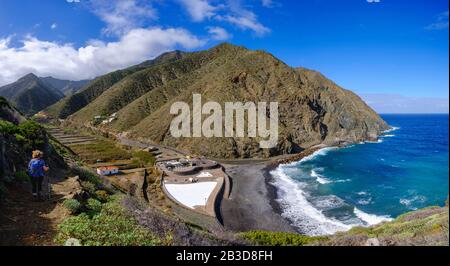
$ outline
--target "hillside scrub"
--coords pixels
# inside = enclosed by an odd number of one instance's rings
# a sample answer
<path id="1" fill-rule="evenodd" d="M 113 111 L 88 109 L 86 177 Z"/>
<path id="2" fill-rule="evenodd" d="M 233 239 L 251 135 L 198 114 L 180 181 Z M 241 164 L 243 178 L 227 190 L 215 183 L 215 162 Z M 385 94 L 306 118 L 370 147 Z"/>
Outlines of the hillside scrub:
<path id="1" fill-rule="evenodd" d="M 99 201 L 89 200 L 88 206 L 95 208 L 98 213 L 92 216 L 86 213 L 82 213 L 76 216 L 71 216 L 61 223 L 58 228 L 59 230 L 55 241 L 59 244 L 64 245 L 67 240 L 74 238 L 80 241 L 80 244 L 84 246 L 153 246 L 161 244 L 160 240 L 147 230 L 137 224 L 135 220 L 124 211 L 120 204 L 122 197 L 118 196 L 113 196 L 109 202 L 102 204 Z"/>
<path id="2" fill-rule="evenodd" d="M 310 245 L 318 242 L 319 241 L 327 239 L 326 237 L 314 237 L 306 236 L 294 233 L 282 232 L 277 232 L 258 230 L 255 230 L 237 234 L 242 238 L 255 245 L 270 246 L 299 246 Z"/>
<path id="3" fill-rule="evenodd" d="M 0 120 L 0 133 L 15 136 L 16 141 L 23 146 L 24 150 L 42 149 L 46 139 L 46 134 L 44 128 L 36 122 L 28 120 L 18 125 L 16 125 L 8 121 Z"/>
<path id="4" fill-rule="evenodd" d="M 449 242 L 449 217 L 448 206 L 442 207 L 434 206 L 403 214 L 393 221 L 383 223 L 370 227 L 357 227 L 353 228 L 347 232 L 339 233 L 331 237 L 329 241 L 325 241 L 323 245 L 365 245 L 368 238 L 377 239 L 380 245 L 421 246 L 448 246 Z"/>

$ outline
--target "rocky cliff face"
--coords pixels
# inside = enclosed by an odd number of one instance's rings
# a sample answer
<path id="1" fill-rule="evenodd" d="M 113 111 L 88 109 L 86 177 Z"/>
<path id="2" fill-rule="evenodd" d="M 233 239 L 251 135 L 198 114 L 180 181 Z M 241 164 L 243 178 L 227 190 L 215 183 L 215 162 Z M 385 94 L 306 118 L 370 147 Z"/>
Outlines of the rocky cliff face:
<path id="1" fill-rule="evenodd" d="M 369 139 L 376 139 L 379 134 L 388 128 L 387 124 L 355 94 L 340 87 L 317 72 L 301 68 L 291 68 L 270 54 L 263 51 L 254 51 L 228 44 L 223 44 L 206 51 L 186 54 L 178 59 L 156 65 L 152 65 L 128 75 L 107 89 L 83 108 L 68 118 L 76 123 L 90 123 L 96 115 L 110 115 L 117 111 L 117 119 L 100 127 L 117 132 L 124 132 L 132 137 L 154 142 L 213 157 L 230 158 L 267 157 L 282 154 L 295 153 L 318 144 L 328 145 L 357 142 Z M 216 101 L 223 106 L 224 102 L 279 102 L 279 137 L 276 147 L 269 149 L 260 149 L 259 144 L 260 138 L 174 138 L 169 131 L 170 124 L 174 116 L 169 113 L 171 104 L 177 101 L 183 101 L 190 104 L 192 111 L 192 94 L 201 94 L 203 101 Z"/>

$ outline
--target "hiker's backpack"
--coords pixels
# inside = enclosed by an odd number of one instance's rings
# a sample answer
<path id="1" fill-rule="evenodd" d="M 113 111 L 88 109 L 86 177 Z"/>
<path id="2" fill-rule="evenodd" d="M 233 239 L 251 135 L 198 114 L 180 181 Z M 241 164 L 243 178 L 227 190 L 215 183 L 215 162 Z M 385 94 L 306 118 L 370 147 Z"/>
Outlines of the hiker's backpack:
<path id="1" fill-rule="evenodd" d="M 38 177 L 40 173 L 39 174 L 40 170 L 39 168 L 42 167 L 42 163 L 41 160 L 36 159 L 32 159 L 29 163 L 28 168 L 28 175 L 31 177 Z"/>

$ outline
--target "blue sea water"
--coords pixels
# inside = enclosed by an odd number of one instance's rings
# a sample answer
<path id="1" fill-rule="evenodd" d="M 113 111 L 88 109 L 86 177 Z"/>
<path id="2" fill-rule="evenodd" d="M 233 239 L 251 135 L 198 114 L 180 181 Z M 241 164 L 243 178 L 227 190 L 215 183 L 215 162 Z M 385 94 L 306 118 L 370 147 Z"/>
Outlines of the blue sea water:
<path id="1" fill-rule="evenodd" d="M 378 142 L 372 143 L 357 144 L 344 148 L 325 148 L 297 162 L 280 166 L 272 172 L 274 185 L 278 188 L 278 201 L 282 210 L 282 215 L 298 228 L 299 232 L 310 235 L 323 235 L 346 230 L 357 225 L 367 226 L 392 219 L 405 212 L 433 205 L 443 205 L 449 194 L 449 173 L 448 114 L 436 115 L 397 115 L 392 114 L 381 116 L 394 130 L 385 133 Z"/>

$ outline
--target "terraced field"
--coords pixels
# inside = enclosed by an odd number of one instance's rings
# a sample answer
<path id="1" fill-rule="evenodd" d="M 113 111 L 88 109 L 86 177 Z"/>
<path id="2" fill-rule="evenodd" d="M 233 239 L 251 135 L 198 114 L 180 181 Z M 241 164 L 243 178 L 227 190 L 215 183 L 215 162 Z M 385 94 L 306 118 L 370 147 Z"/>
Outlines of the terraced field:
<path id="1" fill-rule="evenodd" d="M 50 134 L 63 144 L 68 147 L 80 157 L 85 163 L 89 164 L 93 164 L 99 162 L 111 162 L 119 160 L 127 160 L 131 159 L 131 154 L 126 150 L 118 146 L 117 144 L 110 140 L 97 138 L 72 132 L 65 132 L 59 128 L 51 128 L 47 130 Z"/>

